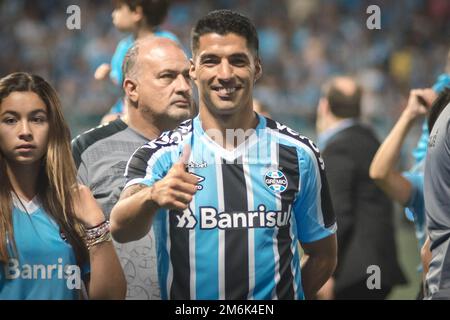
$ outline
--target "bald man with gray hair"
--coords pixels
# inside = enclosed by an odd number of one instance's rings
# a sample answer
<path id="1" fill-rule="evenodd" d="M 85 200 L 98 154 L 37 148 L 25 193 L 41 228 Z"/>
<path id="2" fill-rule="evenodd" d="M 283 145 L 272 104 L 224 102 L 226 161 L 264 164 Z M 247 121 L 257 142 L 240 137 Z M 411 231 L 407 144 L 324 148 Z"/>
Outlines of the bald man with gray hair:
<path id="1" fill-rule="evenodd" d="M 73 154 L 78 171 L 78 178 L 81 183 L 89 187 L 103 210 L 106 219 L 109 219 L 111 210 L 118 200 L 125 183 L 124 171 L 128 160 L 137 148 L 159 136 L 162 132 L 175 128 L 183 121 L 191 117 L 193 112 L 192 85 L 189 75 L 189 61 L 182 48 L 175 42 L 169 39 L 160 37 L 151 37 L 136 41 L 125 57 L 123 65 L 124 80 L 122 85 L 125 93 L 125 101 L 128 112 L 124 118 L 120 118 L 81 134 L 72 141 Z M 152 230 L 148 235 L 141 240 L 124 244 L 114 243 L 127 279 L 127 299 L 160 299 L 160 292 L 157 278 L 155 244 Z"/>

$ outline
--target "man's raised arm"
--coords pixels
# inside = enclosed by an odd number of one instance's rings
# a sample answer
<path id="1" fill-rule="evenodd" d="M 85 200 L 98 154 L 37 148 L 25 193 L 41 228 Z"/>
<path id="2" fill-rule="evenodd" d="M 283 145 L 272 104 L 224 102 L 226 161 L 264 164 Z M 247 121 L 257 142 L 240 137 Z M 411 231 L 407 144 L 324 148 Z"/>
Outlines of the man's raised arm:
<path id="1" fill-rule="evenodd" d="M 164 178 L 156 182 L 151 186 L 147 186 L 143 184 L 138 184 L 130 186 L 124 189 L 119 200 L 111 212 L 111 231 L 115 240 L 121 243 L 138 240 L 145 236 L 149 231 L 151 227 L 153 219 L 158 209 L 162 208 L 178 210 L 183 210 L 187 209 L 196 191 L 197 178 L 186 171 L 185 164 L 189 158 L 190 151 L 189 147 L 185 147 L 182 155 L 178 161 L 172 167 Z"/>

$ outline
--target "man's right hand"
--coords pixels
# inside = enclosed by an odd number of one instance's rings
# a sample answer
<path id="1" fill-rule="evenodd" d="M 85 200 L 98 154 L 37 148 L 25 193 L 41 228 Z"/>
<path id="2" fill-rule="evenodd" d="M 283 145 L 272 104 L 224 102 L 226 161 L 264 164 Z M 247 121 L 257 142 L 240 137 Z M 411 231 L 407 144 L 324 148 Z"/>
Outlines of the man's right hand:
<path id="1" fill-rule="evenodd" d="M 198 178 L 186 171 L 185 165 L 188 161 L 190 153 L 189 145 L 183 149 L 183 153 L 179 160 L 173 165 L 164 178 L 156 182 L 150 187 L 143 184 L 139 184 L 133 185 L 123 190 L 119 200 L 111 211 L 111 232 L 115 240 L 122 243 L 138 240 L 145 236 L 150 230 L 154 216 L 158 209 L 178 210 L 182 211 L 188 208 L 197 189 Z"/>
<path id="2" fill-rule="evenodd" d="M 188 161 L 190 153 L 190 148 L 186 145 L 180 158 L 172 167 L 164 178 L 156 182 L 151 188 L 152 192 L 151 197 L 152 201 L 157 204 L 158 207 L 163 208 L 179 210 L 187 209 L 197 190 L 198 179 L 193 175 L 186 171 L 185 166 Z"/>

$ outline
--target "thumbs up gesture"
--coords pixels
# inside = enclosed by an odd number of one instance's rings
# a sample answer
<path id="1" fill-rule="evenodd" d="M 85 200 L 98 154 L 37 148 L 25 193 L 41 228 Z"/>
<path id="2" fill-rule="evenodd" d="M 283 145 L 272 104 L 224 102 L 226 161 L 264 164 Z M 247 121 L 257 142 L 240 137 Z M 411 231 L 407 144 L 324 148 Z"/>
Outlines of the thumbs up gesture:
<path id="1" fill-rule="evenodd" d="M 190 147 L 186 144 L 179 160 L 174 164 L 165 177 L 154 184 L 152 190 L 152 199 L 159 207 L 169 209 L 182 210 L 187 209 L 197 190 L 196 183 L 197 185 L 198 179 L 194 176 L 187 172 L 185 166 L 188 161 L 190 154 Z"/>

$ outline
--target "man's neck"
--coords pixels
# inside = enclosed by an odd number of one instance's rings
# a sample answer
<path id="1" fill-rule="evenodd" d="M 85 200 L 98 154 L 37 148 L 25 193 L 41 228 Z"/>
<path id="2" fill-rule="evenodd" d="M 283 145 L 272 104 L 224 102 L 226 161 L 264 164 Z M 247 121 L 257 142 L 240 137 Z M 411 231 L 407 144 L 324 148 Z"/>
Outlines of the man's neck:
<path id="1" fill-rule="evenodd" d="M 129 127 L 147 139 L 152 140 L 156 138 L 160 135 L 162 131 L 153 123 L 149 122 L 148 120 L 143 118 L 138 112 L 131 112 L 129 111 L 126 118 L 124 121 Z"/>
<path id="2" fill-rule="evenodd" d="M 230 149 L 237 147 L 233 141 L 227 141 L 227 137 L 234 136 L 235 130 L 239 129 L 245 132 L 250 129 L 254 129 L 257 127 L 259 119 L 251 107 L 244 108 L 242 112 L 230 115 L 222 116 L 218 116 L 211 113 L 204 105 L 200 104 L 200 118 L 203 129 L 210 137 L 216 135 L 218 131 L 222 136 L 223 148 Z M 215 133 L 212 135 L 207 133 L 210 130 Z"/>
<path id="3" fill-rule="evenodd" d="M 323 132 L 325 132 L 337 128 L 335 127 L 339 127 L 344 121 L 348 120 L 352 120 L 354 118 L 340 118 L 332 116 L 331 116 L 327 118 L 325 123 Z"/>

